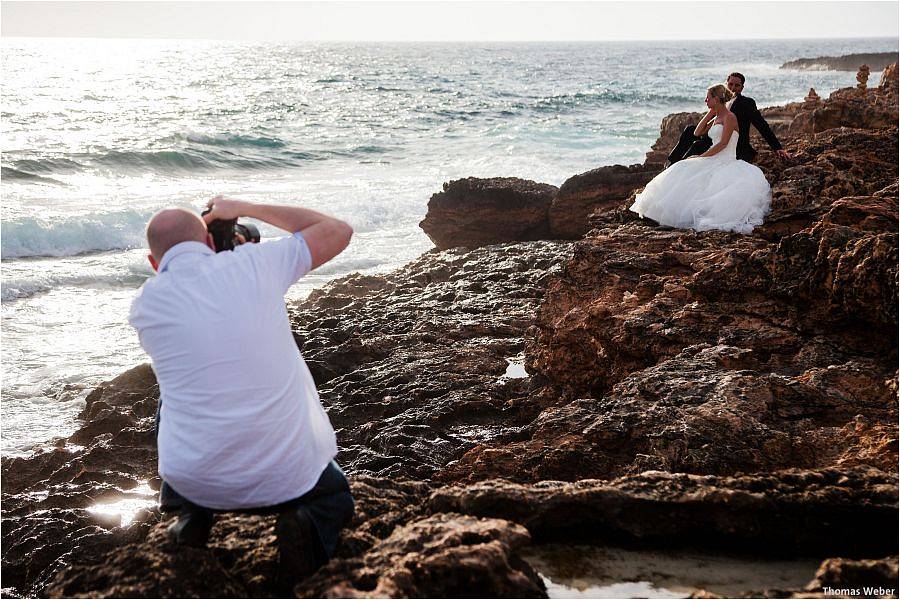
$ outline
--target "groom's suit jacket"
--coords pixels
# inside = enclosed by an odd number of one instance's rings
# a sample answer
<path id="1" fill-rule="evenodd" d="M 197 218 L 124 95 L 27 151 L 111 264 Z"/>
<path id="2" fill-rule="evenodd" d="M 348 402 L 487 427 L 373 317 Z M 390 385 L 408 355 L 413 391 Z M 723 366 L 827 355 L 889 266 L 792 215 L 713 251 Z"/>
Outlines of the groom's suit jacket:
<path id="1" fill-rule="evenodd" d="M 751 162 L 757 153 L 750 143 L 750 128 L 751 124 L 757 129 L 773 150 L 781 150 L 782 146 L 759 111 L 754 99 L 738 94 L 730 109 L 735 115 L 738 121 L 738 129 L 739 137 L 736 152 L 736 158 Z"/>

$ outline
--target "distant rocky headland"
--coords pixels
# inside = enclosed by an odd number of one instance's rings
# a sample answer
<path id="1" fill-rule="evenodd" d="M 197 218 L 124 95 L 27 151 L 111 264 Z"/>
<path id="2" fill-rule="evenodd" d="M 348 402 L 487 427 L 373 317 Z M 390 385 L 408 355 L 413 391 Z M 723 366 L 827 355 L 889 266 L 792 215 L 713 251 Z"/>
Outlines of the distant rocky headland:
<path id="1" fill-rule="evenodd" d="M 862 65 L 866 63 L 871 69 L 879 71 L 898 61 L 898 52 L 882 52 L 880 53 L 859 53 L 833 57 L 827 56 L 812 58 L 802 58 L 786 62 L 781 65 L 780 69 L 819 70 L 855 71 Z"/>
<path id="2" fill-rule="evenodd" d="M 764 111 L 792 158 L 783 162 L 757 139 L 758 161 L 773 188 L 773 211 L 752 235 L 663 228 L 626 210 L 635 193 L 662 168 L 666 150 L 695 114 L 681 113 L 664 118 L 659 137 L 643 164 L 605 166 L 572 177 L 559 187 L 514 178 L 466 179 L 447 183 L 431 200 L 422 226 L 437 246 L 402 268 L 384 275 L 344 276 L 289 307 L 293 331 L 337 432 L 340 454 L 358 503 L 353 525 L 342 535 L 337 558 L 293 589 L 295 597 L 547 597 L 546 583 L 524 557 L 526 549 L 548 544 L 618 544 L 649 549 L 703 548 L 766 557 L 815 557 L 805 585 L 744 590 L 745 597 L 826 597 L 825 588 L 897 587 L 898 519 L 898 84 L 896 63 L 885 70 L 877 86 L 859 85 Z M 174 548 L 164 539 L 169 517 L 148 506 L 128 522 L 90 510 L 95 504 L 147 498 L 142 486 L 158 487 L 153 417 L 160 390 L 147 364 L 100 385 L 88 396 L 77 433 L 30 457 L 2 459 L 4 597 L 277 597 L 273 518 L 223 515 L 206 549 Z M 510 364 L 524 366 L 526 377 L 508 373 Z M 712 591 L 697 588 L 693 597 L 718 597 Z"/>

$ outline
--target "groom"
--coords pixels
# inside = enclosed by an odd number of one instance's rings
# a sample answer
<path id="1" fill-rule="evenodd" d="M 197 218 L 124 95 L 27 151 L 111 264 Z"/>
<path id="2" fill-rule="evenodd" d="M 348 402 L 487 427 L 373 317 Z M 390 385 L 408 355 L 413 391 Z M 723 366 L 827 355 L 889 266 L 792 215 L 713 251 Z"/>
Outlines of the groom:
<path id="1" fill-rule="evenodd" d="M 759 111 L 754 100 L 741 94 L 744 87 L 745 76 L 736 72 L 729 75 L 726 82 L 726 87 L 734 94 L 734 98 L 725 105 L 737 118 L 739 135 L 736 152 L 737 158 L 752 163 L 757 152 L 750 144 L 749 138 L 751 124 L 756 128 L 781 159 L 789 159 L 790 155 L 782 147 L 780 143 Z M 668 156 L 668 166 L 682 159 L 704 153 L 712 146 L 712 140 L 707 134 L 699 137 L 694 135 L 695 125 L 690 125 L 684 129 L 677 145 Z"/>

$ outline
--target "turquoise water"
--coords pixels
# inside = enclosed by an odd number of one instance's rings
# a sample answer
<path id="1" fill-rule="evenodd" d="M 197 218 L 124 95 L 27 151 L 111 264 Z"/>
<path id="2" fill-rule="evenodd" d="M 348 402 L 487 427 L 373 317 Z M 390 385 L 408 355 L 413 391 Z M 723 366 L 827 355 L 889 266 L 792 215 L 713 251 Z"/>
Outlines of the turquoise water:
<path id="1" fill-rule="evenodd" d="M 705 89 L 735 69 L 748 76 L 746 92 L 762 106 L 800 100 L 812 86 L 822 94 L 855 83 L 854 73 L 783 71 L 779 64 L 799 57 L 897 49 L 897 40 L 814 40 L 754 42 L 493 44 L 263 44 L 143 40 L 3 40 L 2 194 L 3 450 L 11 454 L 70 430 L 86 388 L 146 359 L 124 319 L 134 290 L 151 274 L 142 245 L 143 225 L 154 211 L 171 204 L 197 208 L 217 193 L 253 200 L 301 204 L 343 217 L 357 232 L 348 251 L 294 287 L 290 295 L 299 298 L 331 278 L 355 271 L 376 272 L 398 267 L 432 246 L 418 227 L 428 199 L 445 181 L 466 176 L 517 176 L 560 185 L 569 176 L 605 164 L 640 162 L 658 135 L 660 119 L 671 112 L 702 109 Z M 264 237 L 278 233 L 263 226 Z"/>

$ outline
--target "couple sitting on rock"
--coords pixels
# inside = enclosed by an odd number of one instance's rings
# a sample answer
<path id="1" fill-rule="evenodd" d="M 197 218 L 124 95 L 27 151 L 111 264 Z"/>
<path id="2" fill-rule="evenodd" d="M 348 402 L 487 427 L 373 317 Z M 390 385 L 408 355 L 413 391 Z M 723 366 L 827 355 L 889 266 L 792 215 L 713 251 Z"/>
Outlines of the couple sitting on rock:
<path id="1" fill-rule="evenodd" d="M 726 85 L 718 84 L 708 88 L 706 98 L 707 112 L 698 125 L 685 128 L 678 143 L 669 156 L 669 166 L 651 181 L 637 197 L 630 210 L 667 226 L 700 230 L 720 230 L 749 234 L 770 211 L 771 189 L 762 171 L 751 163 L 756 154 L 749 141 L 750 125 L 755 126 L 780 157 L 789 158 L 757 108 L 753 99 L 742 96 L 745 79 L 739 72 L 728 76 Z"/>
<path id="2" fill-rule="evenodd" d="M 212 211 L 202 217 L 179 207 L 158 212 L 148 224 L 149 261 L 158 274 L 144 282 L 128 316 L 152 362 L 161 393 L 157 424 L 159 472 L 163 480 L 160 501 L 162 511 L 180 510 L 179 520 L 168 529 L 175 544 L 205 546 L 217 512 L 230 511 L 277 515 L 279 581 L 288 585 L 313 572 L 333 555 L 339 532 L 353 514 L 354 504 L 347 480 L 333 459 L 337 452 L 335 431 L 320 403 L 315 384 L 293 337 L 284 301 L 286 290 L 306 273 L 337 256 L 348 244 L 353 230 L 341 221 L 304 208 L 244 203 L 218 197 L 209 202 Z M 216 220 L 227 221 L 245 216 L 255 218 L 294 234 L 270 243 L 238 245 L 233 251 L 218 252 L 206 225 Z"/>

